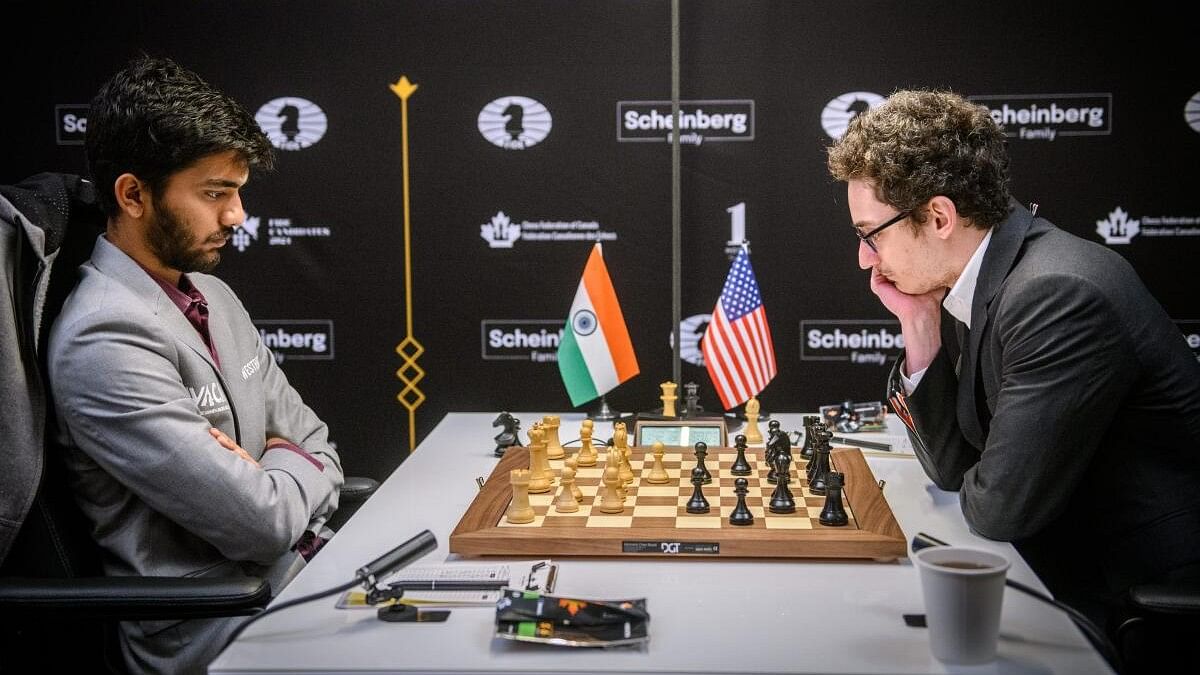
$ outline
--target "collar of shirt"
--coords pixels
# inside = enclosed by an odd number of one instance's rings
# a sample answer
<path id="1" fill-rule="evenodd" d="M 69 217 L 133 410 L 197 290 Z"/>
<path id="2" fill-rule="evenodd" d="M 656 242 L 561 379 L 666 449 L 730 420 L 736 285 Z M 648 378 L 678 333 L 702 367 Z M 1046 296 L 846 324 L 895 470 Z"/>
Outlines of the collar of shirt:
<path id="1" fill-rule="evenodd" d="M 993 232 L 990 227 L 957 280 L 944 299 L 942 305 L 954 317 L 970 328 L 971 322 L 972 305 L 979 273 L 984 255 L 988 247 Z"/>
<path id="2" fill-rule="evenodd" d="M 148 269 L 138 263 L 142 268 L 164 291 L 172 302 L 178 307 L 180 311 L 185 313 L 193 301 L 192 297 L 189 293 L 194 287 L 185 274 L 181 274 L 179 286 L 175 286 L 153 273 Z"/>

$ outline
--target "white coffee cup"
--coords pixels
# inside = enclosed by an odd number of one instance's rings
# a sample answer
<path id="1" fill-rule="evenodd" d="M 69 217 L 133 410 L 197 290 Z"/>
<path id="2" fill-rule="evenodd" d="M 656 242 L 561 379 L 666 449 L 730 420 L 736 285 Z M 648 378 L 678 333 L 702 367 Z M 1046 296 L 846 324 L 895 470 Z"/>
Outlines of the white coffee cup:
<path id="1" fill-rule="evenodd" d="M 1009 562 L 1003 555 L 979 549 L 953 546 L 936 546 L 920 550 L 912 557 L 920 573 L 931 651 L 939 661 L 955 664 L 977 664 L 993 660 L 996 655 L 1005 582 Z"/>

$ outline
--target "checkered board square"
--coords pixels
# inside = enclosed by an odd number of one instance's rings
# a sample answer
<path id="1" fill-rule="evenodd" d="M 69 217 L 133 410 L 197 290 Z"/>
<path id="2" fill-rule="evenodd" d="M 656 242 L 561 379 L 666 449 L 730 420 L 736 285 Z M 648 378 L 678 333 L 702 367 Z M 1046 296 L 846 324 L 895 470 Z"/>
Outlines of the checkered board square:
<path id="1" fill-rule="evenodd" d="M 790 489 L 797 506 L 795 514 L 774 514 L 767 508 L 775 486 L 765 480 L 769 472 L 761 448 L 750 448 L 746 454 L 753 471 L 748 479 L 747 505 L 755 519 L 749 526 L 733 526 L 728 519 L 737 501 L 731 468 L 737 454 L 733 448 L 710 447 L 705 463 L 714 480 L 701 488 L 711 508 L 708 514 L 688 514 L 685 508 L 694 488 L 688 480 L 696 461 L 690 448 L 668 447 L 663 459 L 669 482 L 655 486 L 647 480 L 653 465 L 652 448 L 632 447 L 630 461 L 633 477 L 621 513 L 602 514 L 597 498 L 606 452 L 602 449 L 598 466 L 577 468 L 576 483 L 583 496 L 577 512 L 559 513 L 554 504 L 561 486 L 562 461 L 550 461 L 555 478 L 553 490 L 528 496 L 536 518 L 529 524 L 508 524 L 505 513 L 513 498 L 510 471 L 529 468 L 529 448 L 513 447 L 505 453 L 450 535 L 450 552 L 465 556 L 573 556 L 630 557 L 665 556 L 695 559 L 744 558 L 803 558 L 890 561 L 907 555 L 907 540 L 860 450 L 834 447 L 830 460 L 834 469 L 845 474 L 843 505 L 851 521 L 845 526 L 823 526 L 818 521 L 826 497 L 811 494 L 805 479 L 805 462 L 793 465 Z"/>
<path id="2" fill-rule="evenodd" d="M 577 468 L 576 483 L 583 495 L 578 511 L 562 513 L 553 505 L 561 490 L 563 460 L 549 460 L 555 475 L 554 487 L 550 492 L 528 495 L 536 518 L 530 523 L 514 524 L 501 517 L 498 527 L 679 528 L 688 530 L 729 527 L 741 529 L 801 529 L 826 528 L 818 520 L 827 498 L 809 492 L 804 460 L 792 466 L 789 488 L 796 503 L 796 512 L 788 514 L 771 513 L 768 507 L 776 485 L 767 482 L 770 466 L 754 450 L 746 453 L 753 472 L 745 477 L 748 482 L 747 505 L 754 517 L 754 523 L 744 526 L 733 526 L 727 521 L 737 503 L 732 467 L 736 459 L 736 450 L 707 456 L 705 464 L 713 478 L 710 484 L 702 486 L 702 492 L 711 506 L 708 514 L 691 514 L 685 510 L 695 488 L 690 484 L 691 469 L 697 464 L 694 455 L 677 448 L 664 453 L 663 465 L 671 481 L 665 484 L 652 484 L 647 481 L 653 466 L 652 452 L 631 451 L 630 467 L 636 477 L 626 488 L 625 509 L 620 513 L 604 513 L 599 510 L 605 452 L 595 466 Z M 843 498 L 843 505 L 850 517 L 849 529 L 857 527 L 851 510 Z"/>

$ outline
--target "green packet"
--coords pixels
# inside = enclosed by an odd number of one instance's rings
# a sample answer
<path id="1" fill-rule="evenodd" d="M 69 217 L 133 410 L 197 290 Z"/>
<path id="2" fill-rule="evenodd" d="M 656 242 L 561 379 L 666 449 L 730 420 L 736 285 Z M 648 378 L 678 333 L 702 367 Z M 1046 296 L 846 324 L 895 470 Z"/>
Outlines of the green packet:
<path id="1" fill-rule="evenodd" d="M 497 604 L 495 637 L 512 640 L 575 647 L 611 647 L 647 643 L 649 618 L 645 599 L 609 600 L 604 601 L 544 595 L 529 591 L 506 590 Z"/>
<path id="2" fill-rule="evenodd" d="M 596 600 L 544 595 L 532 591 L 506 590 L 497 603 L 497 622 L 545 622 L 560 626 L 590 626 L 621 625 L 632 622 L 649 622 L 645 598 L 617 600 Z"/>

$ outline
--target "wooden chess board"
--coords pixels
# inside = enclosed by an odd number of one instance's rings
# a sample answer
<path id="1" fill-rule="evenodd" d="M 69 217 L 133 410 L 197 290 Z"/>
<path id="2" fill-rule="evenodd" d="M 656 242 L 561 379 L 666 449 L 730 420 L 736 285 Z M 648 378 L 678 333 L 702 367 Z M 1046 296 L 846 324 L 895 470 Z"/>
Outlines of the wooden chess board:
<path id="1" fill-rule="evenodd" d="M 515 446 L 505 454 L 450 536 L 450 551 L 465 556 L 642 556 L 817 558 L 892 560 L 907 555 L 907 542 L 860 450 L 840 447 L 831 452 L 832 468 L 845 474 L 843 504 L 850 518 L 849 525 L 834 527 L 818 523 L 826 498 L 809 492 L 803 460 L 793 466 L 790 487 L 796 502 L 795 514 L 775 514 L 766 509 L 775 486 L 767 482 L 768 468 L 761 448 L 749 448 L 746 454 L 753 470 L 748 479 L 747 503 L 755 522 L 747 526 L 730 525 L 729 516 L 736 504 L 734 477 L 729 471 L 737 455 L 733 448 L 710 448 L 706 464 L 714 480 L 702 490 L 712 509 L 706 514 L 688 514 L 685 507 L 694 489 L 688 480 L 696 459 L 688 448 L 667 448 L 663 460 L 671 482 L 659 486 L 645 482 L 654 461 L 650 447 L 631 447 L 630 465 L 634 473 L 622 513 L 602 514 L 596 494 L 600 486 L 605 452 L 595 467 L 578 467 L 575 483 L 584 495 L 575 513 L 558 513 L 553 504 L 561 487 L 562 460 L 549 460 L 556 478 L 553 491 L 528 495 L 536 517 L 530 524 L 511 524 L 504 517 L 512 497 L 509 470 L 529 468 L 529 449 Z"/>

